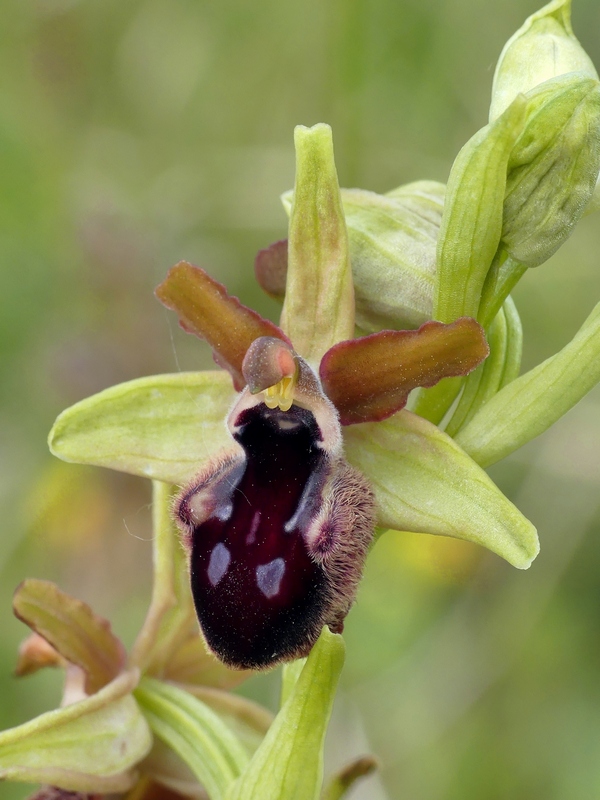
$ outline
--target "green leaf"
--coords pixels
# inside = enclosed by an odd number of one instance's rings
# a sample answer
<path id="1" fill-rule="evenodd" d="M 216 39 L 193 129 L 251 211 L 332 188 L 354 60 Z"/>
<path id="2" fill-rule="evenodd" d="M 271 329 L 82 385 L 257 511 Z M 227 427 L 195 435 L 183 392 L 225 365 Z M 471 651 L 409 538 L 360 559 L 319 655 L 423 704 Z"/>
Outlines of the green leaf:
<path id="1" fill-rule="evenodd" d="M 407 411 L 401 411 L 387 421 L 353 426 L 345 431 L 346 454 L 348 461 L 359 469 L 372 484 L 379 512 L 378 525 L 394 529 L 450 536 L 481 544 L 504 558 L 516 567 L 527 569 L 537 554 L 539 547 L 535 528 L 500 491 L 486 474 L 449 436 L 424 419 Z"/>
<path id="2" fill-rule="evenodd" d="M 519 93 L 526 93 L 546 80 L 568 73 L 580 72 L 597 79 L 598 75 L 592 62 L 573 33 L 571 25 L 571 0 L 553 0 L 528 18 L 520 29 L 512 36 L 503 48 L 495 70 L 490 111 L 490 120 L 496 119 L 510 104 Z"/>
<path id="3" fill-rule="evenodd" d="M 280 325 L 293 342 L 298 353 L 316 366 L 325 352 L 337 342 L 351 338 L 354 332 L 354 294 L 348 249 L 348 240 L 337 175 L 334 160 L 331 128 L 327 125 L 319 124 L 311 128 L 299 126 L 295 129 L 296 161 L 296 179 L 289 231 L 286 293 Z"/>
<path id="4" fill-rule="evenodd" d="M 220 800 L 229 786 L 247 764 L 248 757 L 242 745 L 233 733 L 212 710 L 198 699 L 182 689 L 151 678 L 143 678 L 135 694 L 155 735 L 169 745 L 189 767 L 205 789 L 211 800 Z"/>
<path id="5" fill-rule="evenodd" d="M 543 432 L 561 417 L 600 381 L 600 304 L 598 304 L 570 343 L 553 356 L 507 385 L 481 409 L 457 436 L 457 442 L 479 465 L 488 466 L 503 458 Z"/>
<path id="6" fill-rule="evenodd" d="M 16 590 L 13 599 L 13 609 L 16 616 L 47 641 L 69 662 L 81 668 L 86 673 L 85 688 L 86 694 L 93 694 L 114 679 L 124 667 L 126 658 L 125 650 L 119 639 L 113 634 L 109 622 L 95 614 L 87 604 L 63 592 L 52 582 L 34 579 L 25 579 Z"/>
<path id="7" fill-rule="evenodd" d="M 106 467 L 170 483 L 186 482 L 199 470 L 202 464 L 218 450 L 232 443 L 224 424 L 224 418 L 235 396 L 229 375 L 223 371 L 206 371 L 195 373 L 181 373 L 137 379 L 105 390 L 70 407 L 58 417 L 49 435 L 49 445 L 53 454 L 66 461 Z"/>
<path id="8" fill-rule="evenodd" d="M 139 678 L 139 672 L 135 670 L 121 675 L 98 692 L 84 700 L 60 709 L 46 713 L 23 725 L 0 733 L 0 779 L 54 785 L 71 791 L 107 793 L 126 791 L 136 781 L 136 774 L 132 769 L 149 752 L 152 742 L 149 728 L 131 694 Z"/>
<path id="9" fill-rule="evenodd" d="M 344 662 L 344 645 L 341 636 L 331 633 L 328 628 L 324 628 L 319 639 L 313 648 L 291 693 L 275 719 L 264 740 L 240 778 L 229 790 L 226 800 L 289 800 L 294 797 L 303 800 L 317 800 L 321 789 L 323 770 L 323 743 L 338 680 Z"/>
<path id="10" fill-rule="evenodd" d="M 499 245 L 502 228 L 502 216 L 506 182 L 506 173 L 509 156 L 525 122 L 526 100 L 519 96 L 499 119 L 477 132 L 460 151 L 453 165 L 449 178 L 437 252 L 437 279 L 434 306 L 434 318 L 443 322 L 451 322 L 462 316 L 477 317 L 483 285 Z"/>

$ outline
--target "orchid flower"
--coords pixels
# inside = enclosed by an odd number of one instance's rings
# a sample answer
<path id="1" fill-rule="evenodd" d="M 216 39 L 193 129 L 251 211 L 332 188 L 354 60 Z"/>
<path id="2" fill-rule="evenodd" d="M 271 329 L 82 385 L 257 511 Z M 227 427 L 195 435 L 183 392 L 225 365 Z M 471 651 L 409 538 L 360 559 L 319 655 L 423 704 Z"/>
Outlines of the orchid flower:
<path id="1" fill-rule="evenodd" d="M 262 668 L 307 654 L 325 624 L 339 632 L 354 598 L 375 527 L 449 535 L 483 544 L 517 566 L 527 567 L 537 552 L 536 530 L 496 488 L 484 471 L 435 425 L 404 409 L 410 391 L 471 373 L 490 353 L 482 327 L 466 316 L 447 323 L 430 321 L 411 331 L 382 330 L 356 338 L 354 293 L 347 232 L 328 125 L 296 129 L 297 173 L 289 235 L 285 299 L 279 327 L 240 303 L 203 270 L 183 262 L 174 267 L 156 291 L 160 300 L 178 313 L 183 328 L 207 340 L 223 370 L 137 380 L 83 401 L 59 417 L 50 438 L 51 448 L 59 457 L 113 467 L 184 486 L 174 507 L 189 561 L 192 590 L 201 627 L 210 649 L 227 664 L 240 668 Z"/>

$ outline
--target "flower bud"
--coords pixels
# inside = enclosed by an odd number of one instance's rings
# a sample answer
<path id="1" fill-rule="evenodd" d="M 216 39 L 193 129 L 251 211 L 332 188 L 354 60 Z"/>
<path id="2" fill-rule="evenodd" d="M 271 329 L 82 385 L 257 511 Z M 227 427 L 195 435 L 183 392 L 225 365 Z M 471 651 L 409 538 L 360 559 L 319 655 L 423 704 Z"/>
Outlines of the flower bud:
<path id="1" fill-rule="evenodd" d="M 415 328 L 432 317 L 434 278 L 436 266 L 436 250 L 445 192 L 445 185 L 432 181 L 420 181 L 397 188 L 385 195 L 358 189 L 342 189 L 341 193 L 349 240 L 356 306 L 356 324 L 367 333 L 385 329 Z M 291 206 L 292 193 L 286 193 L 282 199 L 288 214 Z"/>
<path id="2" fill-rule="evenodd" d="M 567 73 L 578 72 L 588 77 L 599 79 L 594 65 L 572 31 L 570 16 L 571 0 L 554 0 L 526 20 L 522 27 L 511 37 L 504 47 L 497 64 L 493 82 L 490 121 L 498 117 L 510 104 L 519 93 L 526 93 L 545 81 Z"/>
<path id="3" fill-rule="evenodd" d="M 503 218 L 502 241 L 511 258 L 532 267 L 545 262 L 569 236 L 584 212 L 593 195 L 600 166 L 600 85 L 596 79 L 576 74 L 569 74 L 547 81 L 529 93 L 525 127 L 515 145 L 509 158 Z"/>

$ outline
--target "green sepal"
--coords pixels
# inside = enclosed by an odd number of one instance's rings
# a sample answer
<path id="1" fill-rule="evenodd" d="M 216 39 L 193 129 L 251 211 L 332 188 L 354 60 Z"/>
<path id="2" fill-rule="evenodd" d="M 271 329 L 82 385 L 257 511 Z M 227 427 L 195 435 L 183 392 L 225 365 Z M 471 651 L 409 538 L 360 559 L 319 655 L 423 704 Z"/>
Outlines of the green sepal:
<path id="1" fill-rule="evenodd" d="M 289 800 L 296 797 L 305 800 L 317 800 L 320 794 L 323 772 L 323 743 L 338 680 L 344 661 L 344 645 L 341 636 L 331 633 L 326 626 L 311 652 L 293 689 L 247 768 L 227 793 L 226 800 Z"/>
<path id="2" fill-rule="evenodd" d="M 445 185 L 432 181 L 419 181 L 396 188 L 384 195 L 360 189 L 340 189 L 348 234 L 356 307 L 356 324 L 365 334 L 387 329 L 413 329 L 431 319 L 436 261 L 436 249 L 445 195 Z M 290 214 L 294 193 L 287 192 L 282 197 L 284 208 Z"/>
<path id="3" fill-rule="evenodd" d="M 146 677 L 140 682 L 135 695 L 154 734 L 171 748 L 188 766 L 206 791 L 211 800 L 222 800 L 227 788 L 243 770 L 248 761 L 248 756 L 240 741 L 213 710 L 198 699 L 179 687 Z"/>
<path id="4" fill-rule="evenodd" d="M 131 693 L 139 680 L 139 672 L 134 670 L 122 674 L 98 692 L 85 699 L 65 707 L 45 713 L 25 724 L 0 733 L 0 779 L 53 785 L 73 792 L 108 793 L 125 791 L 133 785 L 137 776 L 134 768 L 149 752 L 152 742 L 150 730 Z"/>
<path id="5" fill-rule="evenodd" d="M 571 342 L 553 356 L 502 388 L 472 419 L 457 435 L 456 440 L 460 445 L 476 462 L 485 467 L 503 458 L 543 432 L 558 420 L 600 381 L 600 302 L 593 310 Z"/>
<path id="6" fill-rule="evenodd" d="M 527 94 L 527 122 L 509 157 L 502 227 L 502 245 L 513 259 L 531 267 L 544 263 L 569 237 L 593 196 L 600 165 L 600 85 L 596 79 L 579 74 L 568 74 L 546 82 Z"/>
<path id="7" fill-rule="evenodd" d="M 490 111 L 490 120 L 496 119 L 510 104 L 519 93 L 526 93 L 543 82 L 566 73 L 579 72 L 597 79 L 598 75 L 591 60 L 575 36 L 571 26 L 571 0 L 553 0 L 528 18 L 520 29 L 508 40 L 501 53 L 495 70 Z"/>
<path id="8" fill-rule="evenodd" d="M 190 479 L 207 459 L 220 449 L 232 443 L 224 424 L 224 417 L 235 396 L 229 375 L 223 371 L 206 371 L 194 373 L 178 373 L 138 379 L 109 388 L 72 406 L 59 415 L 49 435 L 49 446 L 52 453 L 65 461 L 106 467 L 169 483 L 183 483 Z"/>
<path id="9" fill-rule="evenodd" d="M 461 150 L 455 160 L 449 177 L 437 251 L 437 268 L 433 318 L 444 322 L 450 322 L 464 315 L 477 318 L 482 288 L 500 242 L 508 160 L 525 122 L 526 100 L 520 95 L 496 121 L 478 131 Z"/>
<path id="10" fill-rule="evenodd" d="M 357 425 L 348 429 L 345 436 L 347 460 L 363 473 L 371 483 L 376 496 L 379 526 L 400 530 L 451 536 L 480 544 L 501 556 L 518 568 L 528 568 L 538 552 L 539 545 L 535 528 L 500 491 L 485 472 L 446 434 L 424 419 L 407 411 L 401 411 L 385 422 Z"/>
<path id="11" fill-rule="evenodd" d="M 286 294 L 281 316 L 281 327 L 293 342 L 296 350 L 313 365 L 317 365 L 325 352 L 336 343 L 352 337 L 354 330 L 354 294 L 346 228 L 334 158 L 331 128 L 323 123 L 310 128 L 298 125 L 295 130 L 296 162 L 296 179 L 289 228 Z"/>

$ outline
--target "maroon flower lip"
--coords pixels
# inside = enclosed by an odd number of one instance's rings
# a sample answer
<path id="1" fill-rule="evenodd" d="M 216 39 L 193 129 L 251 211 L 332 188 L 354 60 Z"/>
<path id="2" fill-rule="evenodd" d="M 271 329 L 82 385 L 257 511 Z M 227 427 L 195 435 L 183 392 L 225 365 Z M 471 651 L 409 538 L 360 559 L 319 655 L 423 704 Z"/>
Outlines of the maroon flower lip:
<path id="1" fill-rule="evenodd" d="M 260 404 L 239 414 L 235 438 L 245 451 L 245 460 L 232 459 L 231 466 L 218 482 L 217 492 L 226 484 L 230 490 L 221 497 L 212 515 L 202 523 L 194 525 L 193 505 L 199 493 L 208 489 L 196 485 L 181 498 L 178 514 L 192 522 L 190 564 L 192 589 L 201 626 L 209 646 L 226 663 L 253 668 L 260 668 L 298 653 L 298 641 L 314 643 L 322 627 L 322 596 L 328 594 L 327 575 L 324 567 L 312 558 L 305 535 L 321 501 L 328 470 L 327 457 L 318 446 L 320 435 L 313 413 L 295 406 L 286 412 Z"/>
<path id="2" fill-rule="evenodd" d="M 174 507 L 188 555 L 192 592 L 199 622 L 209 648 L 224 662 L 232 667 L 260 669 L 308 654 L 325 624 L 338 633 L 353 602 L 374 531 L 376 503 L 367 480 L 344 460 L 341 425 L 382 420 L 404 407 L 412 388 L 432 385 L 444 377 L 468 373 L 489 354 L 483 331 L 475 321 L 465 317 L 449 325 L 430 321 L 416 331 L 384 331 L 333 345 L 322 357 L 318 374 L 293 349 L 284 332 L 234 299 L 204 271 L 183 262 L 174 267 L 156 291 L 163 304 L 177 311 L 184 329 L 206 339 L 213 348 L 217 362 L 229 371 L 236 388 L 242 390 L 226 421 L 232 438 L 232 448 L 216 456 L 182 493 Z"/>

